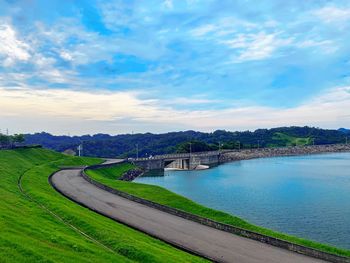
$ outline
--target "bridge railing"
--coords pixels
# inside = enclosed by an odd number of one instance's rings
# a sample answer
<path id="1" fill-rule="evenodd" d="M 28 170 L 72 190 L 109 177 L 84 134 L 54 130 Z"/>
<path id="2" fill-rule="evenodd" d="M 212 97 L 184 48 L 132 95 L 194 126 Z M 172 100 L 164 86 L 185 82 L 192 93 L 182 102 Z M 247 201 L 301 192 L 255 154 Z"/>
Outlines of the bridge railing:
<path id="1" fill-rule="evenodd" d="M 233 152 L 238 150 L 233 150 L 225 149 L 227 150 L 209 151 L 201 152 L 185 153 L 169 154 L 150 156 L 152 157 L 136 158 L 130 158 L 130 160 L 135 161 L 157 160 L 168 159 L 175 159 L 186 158 L 190 158 L 190 156 L 199 156 L 197 157 L 204 156 L 213 156 L 218 155 L 224 153 Z"/>

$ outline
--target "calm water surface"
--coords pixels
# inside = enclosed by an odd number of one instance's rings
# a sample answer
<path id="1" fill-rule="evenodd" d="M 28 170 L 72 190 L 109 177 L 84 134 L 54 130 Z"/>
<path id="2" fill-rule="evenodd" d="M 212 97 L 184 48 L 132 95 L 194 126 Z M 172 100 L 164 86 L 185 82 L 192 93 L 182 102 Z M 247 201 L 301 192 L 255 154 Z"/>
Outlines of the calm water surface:
<path id="1" fill-rule="evenodd" d="M 145 176 L 137 178 L 136 182 L 158 185 L 189 198 L 203 205 L 239 216 L 255 224 L 293 235 L 345 248 L 350 249 L 350 153 L 337 153 L 308 156 L 284 157 L 248 160 L 224 164 L 208 170 L 200 171 L 168 171 L 164 173 L 156 172 L 150 172 Z"/>

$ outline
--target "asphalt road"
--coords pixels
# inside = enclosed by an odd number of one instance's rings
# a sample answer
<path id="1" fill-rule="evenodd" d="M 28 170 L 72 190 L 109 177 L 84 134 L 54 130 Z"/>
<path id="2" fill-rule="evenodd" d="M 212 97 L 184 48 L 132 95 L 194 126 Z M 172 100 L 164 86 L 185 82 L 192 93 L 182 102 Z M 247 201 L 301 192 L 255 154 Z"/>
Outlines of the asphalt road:
<path id="1" fill-rule="evenodd" d="M 106 216 L 126 224 L 174 245 L 219 262 L 258 263 L 264 262 L 275 263 L 299 263 L 324 262 L 322 261 L 295 253 L 256 241 L 238 236 L 206 226 L 163 212 L 118 196 L 105 191 L 89 183 L 80 176 L 80 170 L 62 170 L 53 175 L 52 182 L 56 188 L 60 190 L 66 196 Z"/>

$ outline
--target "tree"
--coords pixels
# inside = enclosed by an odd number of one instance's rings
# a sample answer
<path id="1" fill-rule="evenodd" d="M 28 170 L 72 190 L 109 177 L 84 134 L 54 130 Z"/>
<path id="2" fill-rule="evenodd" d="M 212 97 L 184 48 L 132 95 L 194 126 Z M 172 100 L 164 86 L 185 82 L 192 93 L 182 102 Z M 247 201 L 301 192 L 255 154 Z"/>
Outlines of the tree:
<path id="1" fill-rule="evenodd" d="M 23 134 L 16 134 L 12 136 L 12 139 L 14 143 L 23 143 L 25 140 L 25 138 Z"/>
<path id="2" fill-rule="evenodd" d="M 189 153 L 190 151 L 193 152 L 199 152 L 217 150 L 218 148 L 219 147 L 212 145 L 210 145 L 206 143 L 201 141 L 193 140 L 193 141 L 181 143 L 177 145 L 177 153 Z"/>
<path id="3" fill-rule="evenodd" d="M 0 134 L 0 147 L 3 148 L 8 147 L 8 146 L 10 143 L 10 137 L 6 135 L 2 134 Z"/>

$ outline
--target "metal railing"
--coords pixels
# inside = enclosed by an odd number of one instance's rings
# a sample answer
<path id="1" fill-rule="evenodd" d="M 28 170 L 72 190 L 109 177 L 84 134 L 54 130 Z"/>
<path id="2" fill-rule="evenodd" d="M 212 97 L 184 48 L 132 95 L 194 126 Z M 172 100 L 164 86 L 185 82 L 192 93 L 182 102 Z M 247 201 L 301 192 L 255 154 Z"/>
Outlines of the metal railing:
<path id="1" fill-rule="evenodd" d="M 167 159 L 173 159 L 190 158 L 190 156 L 194 157 L 209 156 L 214 156 L 219 155 L 223 153 L 225 153 L 237 151 L 238 150 L 234 150 L 224 149 L 226 150 L 208 151 L 202 152 L 182 153 L 171 154 L 157 155 L 148 157 L 138 158 L 129 158 L 129 160 L 136 161 L 158 160 Z"/>

